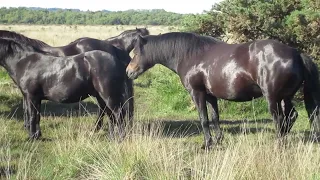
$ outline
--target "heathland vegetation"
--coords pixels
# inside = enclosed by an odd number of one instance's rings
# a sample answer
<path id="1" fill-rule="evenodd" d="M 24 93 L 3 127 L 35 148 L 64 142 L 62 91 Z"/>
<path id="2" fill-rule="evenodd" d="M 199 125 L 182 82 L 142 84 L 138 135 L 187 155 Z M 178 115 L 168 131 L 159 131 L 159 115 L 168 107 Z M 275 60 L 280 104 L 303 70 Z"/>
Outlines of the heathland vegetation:
<path id="1" fill-rule="evenodd" d="M 131 136 L 122 143 L 107 141 L 105 130 L 95 133 L 92 126 L 96 118 L 96 103 L 93 99 L 70 105 L 64 105 L 46 102 L 42 106 L 41 128 L 45 132 L 42 141 L 26 141 L 27 133 L 23 130 L 21 94 L 5 71 L 0 69 L 0 178 L 17 179 L 224 179 L 320 179 L 320 148 L 318 143 L 308 141 L 310 128 L 306 112 L 300 98 L 295 99 L 295 104 L 299 112 L 299 116 L 284 146 L 280 146 L 275 139 L 274 126 L 265 101 L 261 98 L 245 103 L 231 102 L 220 100 L 219 104 L 222 127 L 226 137 L 221 145 L 208 152 L 199 149 L 203 137 L 197 113 L 188 94 L 181 85 L 179 78 L 170 71 L 158 65 L 135 80 L 135 121 Z M 159 23 L 163 25 L 178 25 L 176 26 L 152 26 L 148 23 L 131 23 L 147 25 L 152 35 L 172 31 L 190 31 L 213 36 L 232 42 L 241 42 L 263 38 L 275 38 L 313 56 L 316 61 L 320 60 L 319 49 L 320 6 L 318 1 L 312 0 L 249 1 L 243 0 L 226 0 L 214 6 L 211 11 L 200 15 L 185 15 L 173 24 Z M 11 16 L 3 13 L 4 7 L 0 11 L 0 28 L 18 32 L 32 38 L 39 39 L 53 46 L 65 45 L 78 38 L 86 36 L 101 39 L 117 35 L 127 29 L 132 29 L 137 27 L 120 25 L 108 26 L 102 24 L 102 20 L 92 25 L 82 25 L 72 18 L 62 25 L 48 25 L 39 21 L 30 23 L 14 22 L 16 24 L 32 24 L 30 25 L 12 25 L 13 22 L 2 21 Z M 91 12 L 78 12 L 82 14 L 96 14 Z M 150 15 L 153 20 L 157 16 Z M 65 18 L 72 17 L 64 14 Z M 70 10 L 63 13 L 74 12 Z M 22 13 L 20 19 L 25 17 Z"/>
<path id="2" fill-rule="evenodd" d="M 168 12 L 164 10 L 160 9 L 148 10 L 132 10 L 112 12 L 107 10 L 94 12 L 88 11 L 83 11 L 72 9 L 58 9 L 26 8 L 20 7 L 22 8 L 0 8 L 0 23 L 13 24 L 52 24 L 83 25 L 179 25 L 180 22 L 184 15 L 176 13 Z"/>
<path id="3" fill-rule="evenodd" d="M 226 0 L 213 6 L 212 10 L 201 15 L 189 15 L 184 24 L 186 30 L 221 38 L 225 40 L 231 39 L 234 42 L 246 42 L 251 40 L 267 38 L 276 39 L 293 47 L 299 48 L 302 51 L 316 58 L 318 64 L 320 64 L 320 1 L 316 0 L 279 0 L 275 1 L 255 0 Z"/>

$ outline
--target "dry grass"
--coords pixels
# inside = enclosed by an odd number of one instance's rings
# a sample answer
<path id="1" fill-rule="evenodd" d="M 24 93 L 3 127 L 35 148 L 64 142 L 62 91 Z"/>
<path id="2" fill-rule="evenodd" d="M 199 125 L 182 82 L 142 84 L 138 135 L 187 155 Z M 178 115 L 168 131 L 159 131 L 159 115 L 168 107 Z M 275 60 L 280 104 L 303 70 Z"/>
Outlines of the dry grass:
<path id="1" fill-rule="evenodd" d="M 200 150 L 198 144 L 192 142 L 193 137 L 176 137 L 171 134 L 166 134 L 163 126 L 159 123 L 148 124 L 142 123 L 136 123 L 133 132 L 128 139 L 121 143 L 106 141 L 103 133 L 93 133 L 90 124 L 70 117 L 64 119 L 65 123 L 57 129 L 53 129 L 51 133 L 52 142 L 26 142 L 21 145 L 22 151 L 17 161 L 17 171 L 13 177 L 20 179 L 104 179 L 162 179 L 219 179 L 223 180 L 232 179 L 286 179 L 295 180 L 320 178 L 319 155 L 320 151 L 319 146 L 312 143 L 305 142 L 298 136 L 284 146 L 280 146 L 267 132 L 258 133 L 253 136 L 244 134 L 228 137 L 222 145 L 210 151 Z M 0 149 L 4 156 L 3 161 L 8 162 L 5 167 L 10 167 L 11 151 L 15 150 L 10 141 L 9 128 L 6 124 L 0 132 L 2 142 L 7 142 Z M 49 120 L 60 122 L 59 118 Z M 10 177 L 9 172 L 6 177 Z"/>
<path id="2" fill-rule="evenodd" d="M 44 138 L 40 141 L 31 142 L 26 140 L 27 134 L 22 128 L 23 122 L 14 120 L 23 118 L 18 115 L 21 110 L 19 89 L 12 85 L 12 81 L 1 78 L 0 95 L 0 120 L 1 124 L 0 133 L 0 178 L 15 179 L 120 179 L 215 179 L 272 179 L 276 180 L 281 179 L 295 180 L 308 179 L 320 179 L 320 149 L 318 144 L 306 141 L 308 122 L 305 111 L 300 111 L 300 116 L 289 137 L 287 142 L 281 145 L 275 140 L 272 121 L 259 120 L 269 118 L 269 114 L 256 114 L 256 110 L 260 108 L 261 104 L 253 105 L 249 112 L 240 113 L 243 109 L 241 104 L 236 104 L 232 107 L 224 102 L 219 103 L 222 110 L 222 117 L 235 119 L 221 124 L 225 134 L 225 138 L 222 144 L 210 151 L 200 150 L 203 136 L 199 133 L 200 125 L 194 121 L 188 121 L 183 118 L 197 119 L 196 111 L 187 115 L 182 113 L 176 116 L 176 120 L 167 120 L 171 117 L 168 111 L 161 111 L 165 120 L 155 120 L 158 114 L 143 114 L 149 107 L 141 105 L 146 99 L 150 100 L 155 97 L 146 97 L 148 89 L 136 91 L 137 98 L 135 125 L 132 132 L 124 142 L 120 143 L 109 141 L 105 137 L 107 133 L 103 131 L 96 133 L 92 131 L 96 116 L 89 107 L 90 103 L 85 103 L 74 105 L 83 111 L 80 116 L 73 116 L 64 112 L 65 106 L 48 104 L 44 105 L 47 109 L 42 113 L 41 122 Z M 12 25 L 8 26 L 1 25 L 0 29 L 6 29 L 16 31 L 33 38 L 42 40 L 54 46 L 64 45 L 80 37 L 87 36 L 102 39 L 117 35 L 123 30 L 135 28 L 134 26 L 31 26 Z M 176 30 L 174 27 L 148 27 L 152 35 Z M 157 69 L 158 73 L 149 72 L 150 77 L 157 79 L 161 69 Z M 47 115 L 53 111 L 59 114 L 55 116 Z M 172 99 L 168 94 L 167 102 Z"/>
<path id="3" fill-rule="evenodd" d="M 71 25 L 62 25 L 56 26 L 50 25 L 46 26 L 40 25 L 0 25 L 0 29 L 14 31 L 21 33 L 29 37 L 41 40 L 53 46 L 60 46 L 68 44 L 74 40 L 81 37 L 89 37 L 101 39 L 105 39 L 117 35 L 123 31 L 136 28 L 136 26 L 121 26 L 123 25 L 115 26 L 101 26 L 103 25 L 95 26 Z M 151 34 L 157 34 L 177 30 L 177 27 L 159 26 L 149 26 L 147 27 Z"/>

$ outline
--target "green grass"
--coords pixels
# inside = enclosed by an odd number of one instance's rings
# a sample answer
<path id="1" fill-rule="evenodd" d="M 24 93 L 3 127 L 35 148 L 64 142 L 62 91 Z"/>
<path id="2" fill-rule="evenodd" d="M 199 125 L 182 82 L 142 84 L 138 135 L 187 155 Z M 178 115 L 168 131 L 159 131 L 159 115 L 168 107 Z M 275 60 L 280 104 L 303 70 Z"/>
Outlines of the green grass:
<path id="1" fill-rule="evenodd" d="M 27 141 L 27 133 L 23 128 L 21 108 L 21 96 L 19 91 L 3 71 L 0 72 L 3 83 L 0 88 L 0 111 L 1 115 L 0 142 L 0 171 L 1 177 L 11 179 L 266 179 L 319 179 L 320 166 L 319 144 L 307 142 L 309 127 L 306 113 L 302 105 L 298 103 L 299 117 L 290 134 L 285 147 L 279 146 L 275 139 L 274 126 L 267 109 L 266 102 L 262 99 L 244 103 L 237 103 L 225 101 L 218 101 L 221 114 L 221 124 L 225 137 L 223 143 L 209 152 L 200 149 L 203 140 L 203 136 L 196 112 L 189 96 L 182 86 L 178 77 L 168 70 L 160 66 L 156 66 L 137 79 L 135 83 L 135 101 L 136 113 L 133 131 L 125 141 L 121 143 L 106 140 L 107 131 L 101 131 L 95 134 L 92 130 L 96 117 L 96 109 L 94 101 L 90 98 L 84 102 L 70 105 L 55 104 L 50 102 L 44 102 L 42 106 L 41 126 L 43 134 L 43 139 L 36 141 Z"/>

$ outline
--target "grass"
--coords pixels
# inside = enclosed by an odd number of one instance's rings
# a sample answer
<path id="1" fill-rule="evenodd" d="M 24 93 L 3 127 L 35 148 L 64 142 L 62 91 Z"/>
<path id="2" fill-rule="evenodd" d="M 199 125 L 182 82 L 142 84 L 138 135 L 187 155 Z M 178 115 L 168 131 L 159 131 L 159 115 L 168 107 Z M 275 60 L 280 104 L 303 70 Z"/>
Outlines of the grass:
<path id="1" fill-rule="evenodd" d="M 267 109 L 266 102 L 262 99 L 244 103 L 235 103 L 224 101 L 218 101 L 221 114 L 221 124 L 225 137 L 223 143 L 210 151 L 205 151 L 200 149 L 203 140 L 203 136 L 196 112 L 189 96 L 182 86 L 178 77 L 168 70 L 160 66 L 156 66 L 135 80 L 135 104 L 136 110 L 134 127 L 126 140 L 122 143 L 106 140 L 107 131 L 93 132 L 93 127 L 96 117 L 96 103 L 90 98 L 83 102 L 69 105 L 44 102 L 42 106 L 41 126 L 43 135 L 43 139 L 36 141 L 27 141 L 27 132 L 23 129 L 21 96 L 19 91 L 3 70 L 0 71 L 0 120 L 1 124 L 0 133 L 0 179 L 116 179 L 248 179 L 320 179 L 320 151 L 319 144 L 308 141 L 309 124 L 306 113 L 302 104 L 298 103 L 299 117 L 284 145 L 280 145 L 275 138 L 274 126 Z M 54 46 L 62 45 L 82 36 L 105 38 L 119 34 L 123 30 L 135 27 L 119 26 L 70 26 L 13 26 L 2 26 L 0 27 L 17 31 L 34 38 L 40 39 Z M 169 27 L 150 27 L 152 35 L 169 31 Z"/>

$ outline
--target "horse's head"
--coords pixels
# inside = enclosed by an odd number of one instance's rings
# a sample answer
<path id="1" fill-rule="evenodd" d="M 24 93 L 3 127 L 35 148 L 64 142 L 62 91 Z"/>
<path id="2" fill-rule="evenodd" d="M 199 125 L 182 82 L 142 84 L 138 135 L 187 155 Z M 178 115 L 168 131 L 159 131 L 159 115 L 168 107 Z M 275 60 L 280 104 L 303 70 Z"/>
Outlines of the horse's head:
<path id="1" fill-rule="evenodd" d="M 144 72 L 153 66 L 154 64 L 149 62 L 149 60 L 147 56 L 146 58 L 146 53 L 145 48 L 144 48 L 147 43 L 147 39 L 140 36 L 138 36 L 138 38 L 134 48 L 134 56 L 130 62 L 126 69 L 126 72 L 129 78 L 131 79 L 135 79 Z"/>
<path id="2" fill-rule="evenodd" d="M 151 34 L 150 33 L 148 29 L 146 28 L 137 28 L 136 26 L 136 31 L 137 35 L 144 36 Z"/>
<path id="3" fill-rule="evenodd" d="M 127 36 L 126 40 L 124 37 L 124 41 L 127 41 L 128 47 L 126 48 L 128 52 L 133 51 L 131 50 L 135 47 L 134 46 L 137 42 L 139 38 L 139 37 L 143 36 L 141 37 L 149 35 L 149 30 L 148 32 L 147 28 L 137 28 L 137 26 L 135 30 L 131 30 L 131 31 L 129 30 L 126 36 Z"/>

